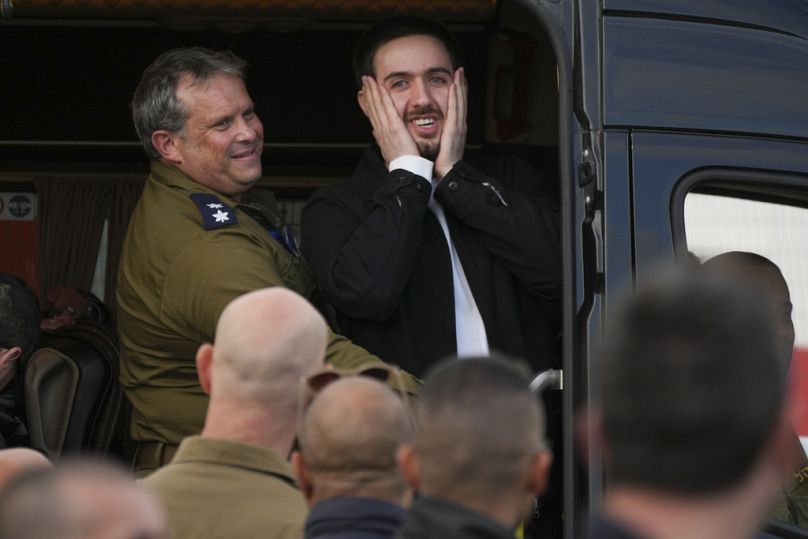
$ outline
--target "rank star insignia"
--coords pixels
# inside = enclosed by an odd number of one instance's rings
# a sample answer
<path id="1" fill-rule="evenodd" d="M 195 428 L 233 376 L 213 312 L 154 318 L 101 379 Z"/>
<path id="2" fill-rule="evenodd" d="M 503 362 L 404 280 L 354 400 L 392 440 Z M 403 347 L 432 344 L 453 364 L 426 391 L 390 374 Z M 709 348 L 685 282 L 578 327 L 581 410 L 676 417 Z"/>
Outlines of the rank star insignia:
<path id="1" fill-rule="evenodd" d="M 229 216 L 228 218 L 229 213 L 220 210 L 211 216 L 215 219 L 216 222 L 225 222 L 229 221 Z"/>
<path id="2" fill-rule="evenodd" d="M 223 207 L 223 205 L 219 203 L 210 203 L 206 206 L 212 209 L 218 209 Z"/>

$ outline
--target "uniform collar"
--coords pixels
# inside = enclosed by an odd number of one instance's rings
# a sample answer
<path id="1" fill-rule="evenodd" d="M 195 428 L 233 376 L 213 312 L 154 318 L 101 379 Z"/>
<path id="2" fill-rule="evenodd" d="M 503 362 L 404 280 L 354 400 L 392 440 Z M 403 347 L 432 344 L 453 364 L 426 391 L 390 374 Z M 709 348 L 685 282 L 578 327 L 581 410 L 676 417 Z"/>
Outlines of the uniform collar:
<path id="1" fill-rule="evenodd" d="M 208 193 L 213 194 L 232 207 L 236 206 L 237 202 L 231 197 L 213 190 L 194 180 L 175 166 L 161 161 L 153 161 L 151 163 L 151 176 L 164 185 L 177 188 L 190 193 Z"/>
<path id="2" fill-rule="evenodd" d="M 222 439 L 197 436 L 191 436 L 185 438 L 181 443 L 171 464 L 205 462 L 252 470 L 276 476 L 292 485 L 296 486 L 294 474 L 289 464 L 284 457 L 272 450 L 265 447 Z"/>

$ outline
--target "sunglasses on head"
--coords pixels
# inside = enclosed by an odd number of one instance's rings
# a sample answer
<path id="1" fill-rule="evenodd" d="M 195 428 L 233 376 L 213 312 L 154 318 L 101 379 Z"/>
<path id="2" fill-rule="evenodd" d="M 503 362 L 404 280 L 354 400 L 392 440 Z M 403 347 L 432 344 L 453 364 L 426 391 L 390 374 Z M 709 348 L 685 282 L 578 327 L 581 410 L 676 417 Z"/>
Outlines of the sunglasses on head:
<path id="1" fill-rule="evenodd" d="M 306 377 L 306 385 L 313 394 L 316 394 L 323 390 L 329 384 L 341 378 L 351 376 L 362 376 L 374 379 L 382 383 L 386 383 L 395 376 L 395 369 L 384 364 L 373 364 L 355 369 L 345 370 L 339 370 L 327 369 Z"/>

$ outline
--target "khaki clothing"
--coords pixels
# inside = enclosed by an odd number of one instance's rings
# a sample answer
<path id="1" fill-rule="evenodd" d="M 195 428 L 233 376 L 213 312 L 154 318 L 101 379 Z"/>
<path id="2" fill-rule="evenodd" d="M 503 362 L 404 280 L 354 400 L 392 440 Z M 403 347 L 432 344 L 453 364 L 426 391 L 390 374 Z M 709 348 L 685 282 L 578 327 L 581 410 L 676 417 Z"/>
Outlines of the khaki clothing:
<path id="1" fill-rule="evenodd" d="M 145 479 L 143 483 L 156 493 L 166 510 L 171 538 L 222 539 L 238 538 L 295 539 L 302 537 L 303 527 L 307 512 L 307 503 L 296 486 L 291 467 L 282 456 L 266 448 L 226 440 L 193 436 L 183 441 L 171 463 Z"/>
<path id="2" fill-rule="evenodd" d="M 131 435 L 134 442 L 162 442 L 177 445 L 184 437 L 201 431 L 208 401 L 197 379 L 195 355 L 200 344 L 213 341 L 219 315 L 229 302 L 242 294 L 265 287 L 284 286 L 310 299 L 316 288 L 314 277 L 301 258 L 295 257 L 273 238 L 264 227 L 238 207 L 235 200 L 215 192 L 192 180 L 174 166 L 154 161 L 141 198 L 134 211 L 122 249 L 117 290 L 118 324 L 122 350 L 120 380 L 133 408 Z M 339 366 L 352 367 L 376 358 L 341 336 L 332 333 L 327 351 L 327 360 Z M 215 228 L 205 227 L 212 215 L 205 216 L 191 195 L 199 193 L 223 204 Z"/>

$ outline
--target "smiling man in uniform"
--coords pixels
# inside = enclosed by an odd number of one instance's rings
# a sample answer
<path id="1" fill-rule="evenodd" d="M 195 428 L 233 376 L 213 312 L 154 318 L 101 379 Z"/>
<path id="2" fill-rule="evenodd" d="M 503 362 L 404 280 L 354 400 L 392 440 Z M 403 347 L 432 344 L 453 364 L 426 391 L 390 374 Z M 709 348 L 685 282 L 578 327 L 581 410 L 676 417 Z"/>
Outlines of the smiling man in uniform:
<path id="1" fill-rule="evenodd" d="M 199 383 L 194 358 L 201 343 L 213 341 L 217 321 L 224 307 L 237 296 L 263 287 L 284 286 L 310 299 L 316 288 L 315 279 L 291 242 L 269 199 L 251 189 L 262 174 L 263 128 L 244 83 L 245 62 L 232 54 L 200 48 L 182 48 L 165 52 L 146 69 L 132 99 L 133 122 L 151 163 L 151 171 L 130 223 L 121 258 L 117 298 L 122 355 L 120 380 L 133 407 L 131 436 L 135 444 L 135 469 L 142 475 L 168 462 L 183 437 L 201 432 L 208 400 Z M 328 360 L 347 367 L 374 359 L 365 350 L 332 333 L 326 353 Z"/>
<path id="2" fill-rule="evenodd" d="M 365 152 L 350 182 L 315 192 L 303 213 L 303 252 L 337 313 L 341 331 L 359 345 L 418 376 L 441 357 L 487 355 L 492 348 L 528 359 L 537 371 L 554 365 L 556 338 L 559 330 L 561 273 L 559 227 L 555 205 L 542 195 L 542 176 L 521 159 L 490 157 L 466 160 L 467 83 L 454 37 L 440 24 L 418 17 L 397 17 L 376 23 L 358 42 L 354 57 L 358 104 L 370 122 L 376 145 Z"/>

